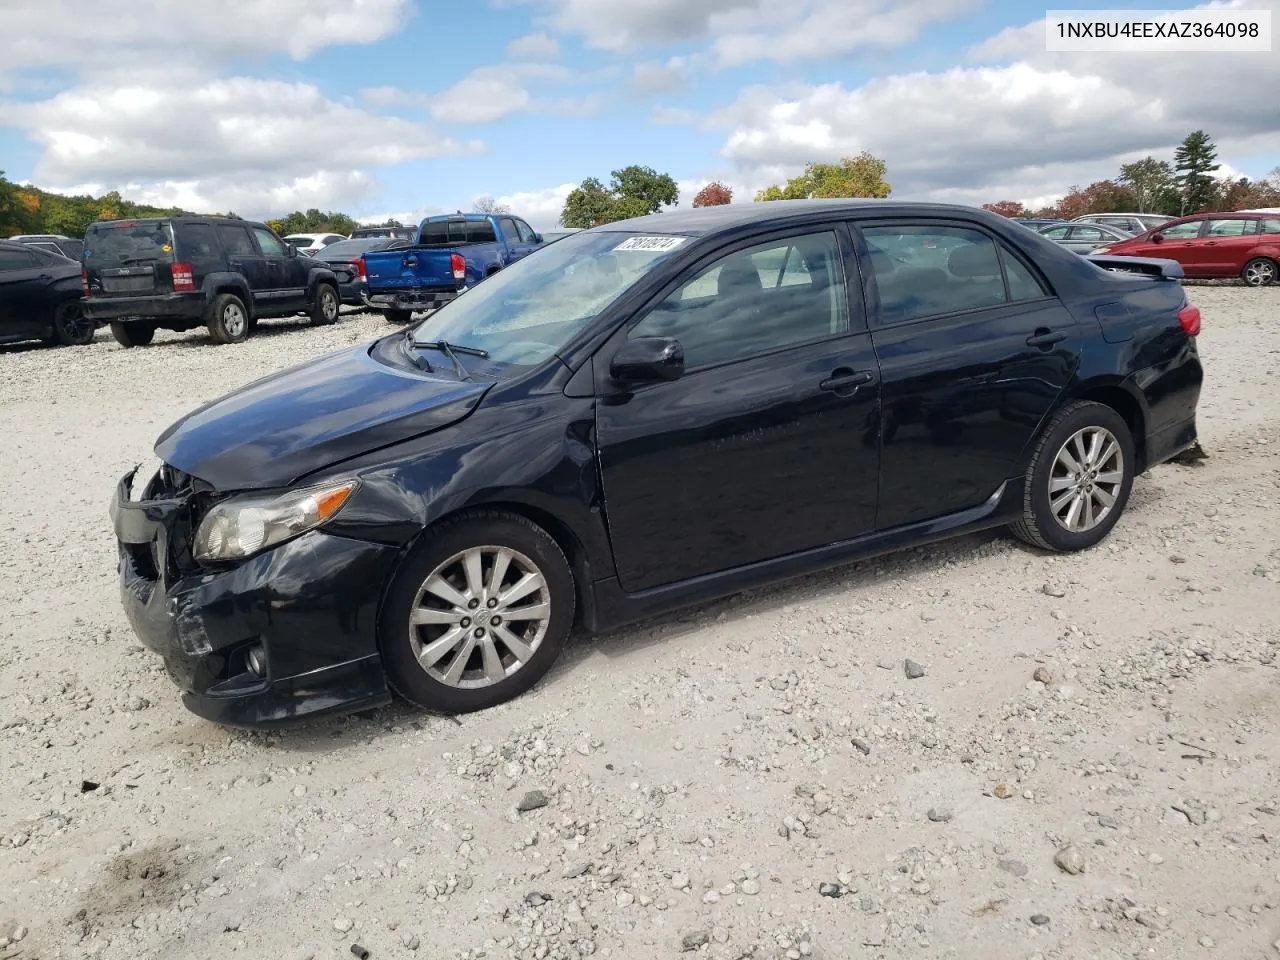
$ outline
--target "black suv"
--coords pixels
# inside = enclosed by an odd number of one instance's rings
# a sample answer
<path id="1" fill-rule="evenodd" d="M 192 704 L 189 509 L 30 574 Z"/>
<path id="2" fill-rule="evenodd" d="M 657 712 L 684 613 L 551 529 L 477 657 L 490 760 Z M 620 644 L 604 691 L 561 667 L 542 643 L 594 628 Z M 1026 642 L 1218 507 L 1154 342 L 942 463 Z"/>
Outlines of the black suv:
<path id="1" fill-rule="evenodd" d="M 236 219 L 209 217 L 177 217 L 96 222 L 86 232 L 82 262 L 83 304 L 85 316 L 96 321 L 109 321 L 114 338 L 125 347 L 149 344 L 158 328 L 182 331 L 206 325 L 215 343 L 233 343 L 245 340 L 261 317 L 282 317 L 305 311 L 315 325 L 332 324 L 339 316 L 341 278 L 329 264 L 299 255 L 264 224 Z"/>

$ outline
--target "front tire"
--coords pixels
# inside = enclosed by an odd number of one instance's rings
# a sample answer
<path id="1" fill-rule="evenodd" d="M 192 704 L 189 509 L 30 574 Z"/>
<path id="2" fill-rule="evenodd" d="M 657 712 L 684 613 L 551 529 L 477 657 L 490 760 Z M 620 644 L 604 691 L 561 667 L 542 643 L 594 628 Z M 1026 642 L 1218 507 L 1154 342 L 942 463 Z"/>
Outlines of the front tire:
<path id="1" fill-rule="evenodd" d="M 310 315 L 311 324 L 317 326 L 330 325 L 336 322 L 339 317 L 341 300 L 337 289 L 329 283 L 322 283 L 317 286 L 314 301 Z"/>
<path id="2" fill-rule="evenodd" d="M 1097 402 L 1077 402 L 1067 405 L 1053 417 L 1037 443 L 1026 475 L 1023 518 L 1011 527 L 1016 537 L 1043 549 L 1055 551 L 1077 551 L 1093 547 L 1110 533 L 1127 504 L 1133 482 L 1136 460 L 1134 439 L 1126 421 L 1113 409 Z"/>
<path id="3" fill-rule="evenodd" d="M 114 339 L 122 346 L 128 348 L 148 345 L 153 341 L 156 330 L 156 324 L 139 321 L 129 322 L 111 321 L 110 328 Z"/>
<path id="4" fill-rule="evenodd" d="M 428 534 L 404 562 L 393 583 L 379 623 L 379 641 L 384 667 L 393 690 L 420 707 L 447 713 L 463 713 L 489 708 L 526 692 L 546 673 L 561 651 L 573 625 L 576 601 L 574 576 L 561 548 L 544 530 L 521 516 L 499 511 L 476 511 L 445 522 Z"/>
<path id="5" fill-rule="evenodd" d="M 1280 264 L 1270 258 L 1260 257 L 1249 261 L 1242 270 L 1241 278 L 1246 285 L 1257 287 L 1272 285 L 1280 281 Z"/>
<path id="6" fill-rule="evenodd" d="M 225 344 L 241 343 L 248 338 L 251 328 L 249 314 L 242 300 L 234 294 L 224 293 L 217 296 L 214 300 L 207 325 L 211 337 L 216 343 Z"/>
<path id="7" fill-rule="evenodd" d="M 76 300 L 67 300 L 55 307 L 53 322 L 53 331 L 55 343 L 66 346 L 83 346 L 93 342 L 96 332 L 96 322 L 85 317 L 80 302 Z"/>

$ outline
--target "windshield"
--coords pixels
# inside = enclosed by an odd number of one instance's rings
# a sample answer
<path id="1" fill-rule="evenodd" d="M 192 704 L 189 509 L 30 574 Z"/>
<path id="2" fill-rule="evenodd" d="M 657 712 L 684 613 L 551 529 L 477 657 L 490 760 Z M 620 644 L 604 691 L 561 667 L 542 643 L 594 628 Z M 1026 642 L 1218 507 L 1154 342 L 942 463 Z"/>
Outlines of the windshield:
<path id="1" fill-rule="evenodd" d="M 92 224 L 88 229 L 84 243 L 83 257 L 97 264 L 112 263 L 116 264 L 161 261 L 173 261 L 173 236 L 170 221 L 121 221 Z"/>
<path id="2" fill-rule="evenodd" d="M 689 241 L 689 237 L 640 235 L 621 232 L 588 232 L 567 237 L 491 276 L 432 314 L 413 331 L 416 343 L 432 343 L 443 339 L 455 345 L 486 350 L 494 362 L 525 365 L 536 364 L 550 357 L 637 281 Z"/>

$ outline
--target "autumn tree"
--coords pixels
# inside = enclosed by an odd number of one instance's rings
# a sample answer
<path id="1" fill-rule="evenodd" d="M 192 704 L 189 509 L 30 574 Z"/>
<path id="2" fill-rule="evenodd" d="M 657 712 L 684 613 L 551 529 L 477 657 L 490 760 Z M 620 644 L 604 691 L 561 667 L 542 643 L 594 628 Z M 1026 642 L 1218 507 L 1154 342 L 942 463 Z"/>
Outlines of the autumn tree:
<path id="1" fill-rule="evenodd" d="M 1266 177 L 1255 181 L 1244 177 L 1224 184 L 1221 192 L 1220 209 L 1229 211 L 1276 207 L 1280 206 L 1280 166 Z"/>
<path id="2" fill-rule="evenodd" d="M 1197 130 L 1188 135 L 1175 152 L 1174 163 L 1177 175 L 1177 182 L 1182 194 L 1182 213 L 1188 214 L 1202 211 L 1211 208 L 1217 199 L 1218 184 L 1213 175 L 1222 166 L 1218 163 L 1216 145 L 1203 130 Z"/>
<path id="3" fill-rule="evenodd" d="M 1017 201 L 1005 200 L 981 205 L 983 209 L 1007 218 L 1022 218 L 1028 215 L 1022 204 Z"/>
<path id="4" fill-rule="evenodd" d="M 1094 182 L 1083 188 L 1074 185 L 1058 206 L 1058 215 L 1067 220 L 1090 214 L 1131 211 L 1136 202 L 1133 194 L 1129 189 L 1109 180 Z"/>
<path id="5" fill-rule="evenodd" d="M 560 220 L 562 226 L 572 228 L 585 228 L 660 212 L 663 207 L 675 206 L 678 202 L 679 190 L 674 178 L 647 167 L 633 165 L 612 172 L 612 179 L 608 188 L 597 178 L 587 178 L 567 196 Z"/>
<path id="6" fill-rule="evenodd" d="M 827 198 L 884 198 L 890 195 L 892 186 L 884 179 L 888 168 L 883 160 L 864 151 L 856 156 L 843 158 L 838 164 L 809 162 L 802 174 L 789 180 L 782 186 L 771 186 L 757 192 L 754 199 L 759 202 L 790 199 Z"/>
<path id="7" fill-rule="evenodd" d="M 1175 170 L 1171 163 L 1148 156 L 1140 160 L 1121 166 L 1117 183 L 1127 188 L 1133 195 L 1136 203 L 1135 211 L 1141 213 L 1177 213 L 1180 208 Z"/>
<path id="8" fill-rule="evenodd" d="M 733 193 L 731 188 L 718 181 L 713 181 L 705 186 L 697 193 L 692 202 L 693 208 L 731 204 Z"/>
<path id="9" fill-rule="evenodd" d="M 499 204 L 492 195 L 485 194 L 473 199 L 473 210 L 480 213 L 493 214 L 507 214 L 511 212 L 510 207 L 504 204 Z"/>

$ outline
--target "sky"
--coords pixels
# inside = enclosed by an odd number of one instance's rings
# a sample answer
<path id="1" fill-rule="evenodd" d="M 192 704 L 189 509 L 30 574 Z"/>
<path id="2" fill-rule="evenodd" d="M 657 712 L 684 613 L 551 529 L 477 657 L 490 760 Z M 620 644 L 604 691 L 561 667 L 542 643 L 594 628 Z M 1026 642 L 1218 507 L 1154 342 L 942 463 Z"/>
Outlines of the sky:
<path id="1" fill-rule="evenodd" d="M 1201 127 L 1217 141 L 1224 173 L 1261 177 L 1280 165 L 1280 43 L 1272 53 L 1046 53 L 1042 8 L 1017 0 L 435 0 L 4 0 L 0 41 L 0 168 L 11 179 L 70 193 L 118 191 L 132 200 L 262 218 L 317 206 L 371 221 L 471 208 L 478 196 L 491 195 L 542 230 L 555 227 L 566 194 L 580 181 L 638 163 L 675 177 L 685 206 L 703 184 L 718 178 L 746 202 L 761 187 L 794 176 L 810 161 L 830 162 L 866 150 L 886 160 L 894 197 L 976 204 L 1009 198 L 1041 206 L 1077 185 L 1115 176 L 1120 164 L 1149 154 L 1168 159 L 1183 136 Z M 1269 8 L 1280 25 L 1280 0 L 1232 0 L 1203 5 Z M 1191 4 L 1108 1 L 1107 9 L 1180 9 Z"/>

